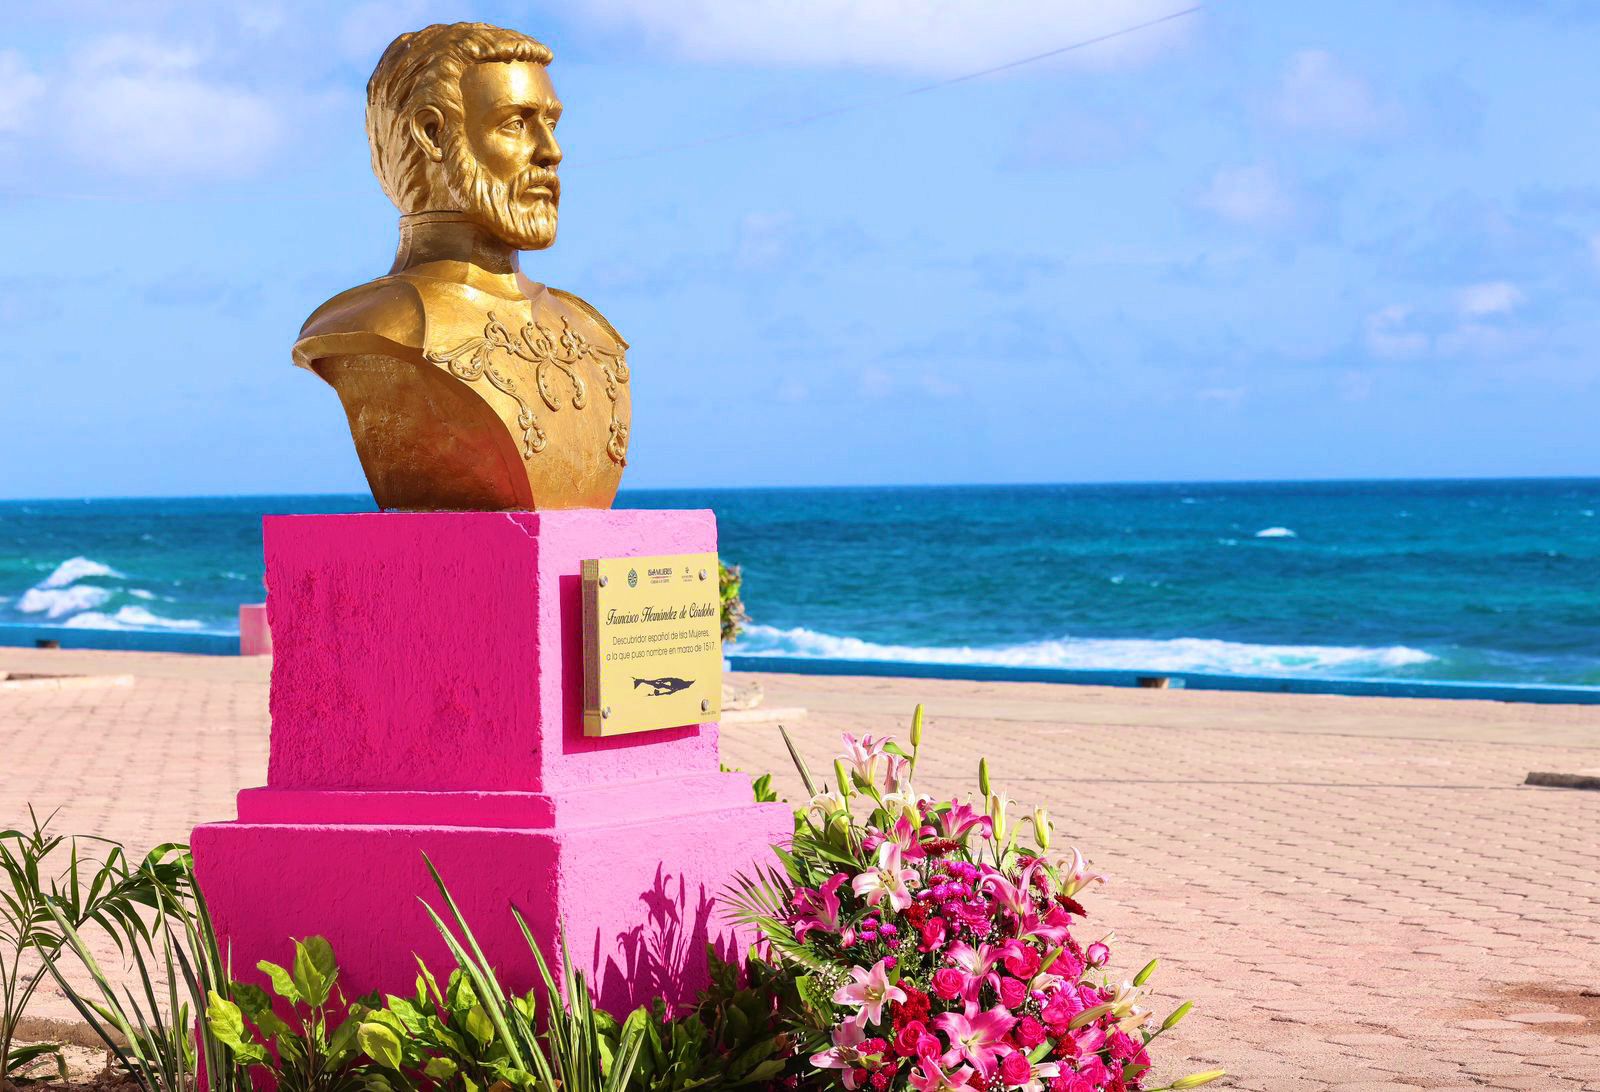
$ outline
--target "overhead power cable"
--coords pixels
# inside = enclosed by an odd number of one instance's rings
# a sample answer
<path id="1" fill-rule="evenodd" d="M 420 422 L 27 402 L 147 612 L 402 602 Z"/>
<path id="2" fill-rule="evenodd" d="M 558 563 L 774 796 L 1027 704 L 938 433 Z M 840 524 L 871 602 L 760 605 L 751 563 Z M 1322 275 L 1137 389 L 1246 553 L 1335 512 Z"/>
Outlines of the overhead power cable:
<path id="1" fill-rule="evenodd" d="M 742 139 L 806 125 L 842 115 L 858 112 L 1025 66 L 1145 31 L 1200 12 L 1206 5 L 1197 4 L 1149 20 L 1046 51 L 982 69 L 950 77 L 895 93 L 800 116 L 776 120 L 751 127 L 687 141 L 583 162 L 585 167 L 628 161 Z"/>

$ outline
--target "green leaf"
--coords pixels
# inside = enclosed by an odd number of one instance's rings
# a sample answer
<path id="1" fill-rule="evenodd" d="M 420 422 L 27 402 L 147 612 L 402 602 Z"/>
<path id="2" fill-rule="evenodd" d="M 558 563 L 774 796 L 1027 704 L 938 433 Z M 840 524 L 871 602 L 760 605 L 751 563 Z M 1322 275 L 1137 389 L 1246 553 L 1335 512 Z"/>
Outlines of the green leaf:
<path id="1" fill-rule="evenodd" d="M 269 977 L 274 991 L 278 996 L 292 1003 L 297 1003 L 303 1001 L 303 996 L 296 986 L 288 971 L 281 966 L 266 960 L 257 963 L 257 968 Z"/>
<path id="2" fill-rule="evenodd" d="M 357 1029 L 357 1040 L 362 1051 L 377 1064 L 386 1068 L 396 1070 L 400 1068 L 403 1049 L 399 1036 L 389 1027 L 376 1021 L 365 1021 Z"/>
<path id="3" fill-rule="evenodd" d="M 494 1025 L 481 1005 L 474 1005 L 465 1013 L 464 1024 L 467 1031 L 482 1044 L 486 1045 L 494 1039 Z"/>
<path id="4" fill-rule="evenodd" d="M 426 1077 L 436 1081 L 446 1081 L 453 1077 L 457 1072 L 459 1068 L 456 1062 L 448 1057 L 432 1057 L 423 1068 L 423 1072 Z"/>
<path id="5" fill-rule="evenodd" d="M 208 993 L 209 1003 L 207 1007 L 207 1024 L 212 1034 L 225 1045 L 236 1051 L 241 1050 L 245 1043 L 245 1025 L 240 1007 L 213 990 Z"/>
<path id="6" fill-rule="evenodd" d="M 306 1003 L 314 1007 L 322 1006 L 327 1000 L 337 975 L 337 969 L 331 945 L 325 938 L 318 935 L 295 941 L 296 952 L 293 964 L 292 981 Z"/>

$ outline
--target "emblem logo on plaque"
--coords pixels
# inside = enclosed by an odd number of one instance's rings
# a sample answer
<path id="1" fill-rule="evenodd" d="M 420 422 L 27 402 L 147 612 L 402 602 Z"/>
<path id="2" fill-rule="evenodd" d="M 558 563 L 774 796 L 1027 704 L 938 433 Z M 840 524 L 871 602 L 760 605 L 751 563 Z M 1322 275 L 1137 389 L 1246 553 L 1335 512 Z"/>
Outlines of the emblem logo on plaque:
<path id="1" fill-rule="evenodd" d="M 586 560 L 582 564 L 585 735 L 610 736 L 716 721 L 720 715 L 722 653 L 717 555 L 701 554 Z"/>

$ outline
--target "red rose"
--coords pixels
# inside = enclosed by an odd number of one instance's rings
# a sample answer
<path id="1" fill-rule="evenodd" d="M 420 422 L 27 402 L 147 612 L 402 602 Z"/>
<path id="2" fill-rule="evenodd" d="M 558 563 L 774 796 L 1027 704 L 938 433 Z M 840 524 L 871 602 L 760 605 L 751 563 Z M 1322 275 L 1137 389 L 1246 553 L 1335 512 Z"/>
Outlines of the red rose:
<path id="1" fill-rule="evenodd" d="M 927 1029 L 921 1021 L 914 1020 L 908 1022 L 897 1032 L 894 1043 L 897 1054 L 904 1057 L 915 1057 L 918 1052 L 918 1046 L 923 1036 L 927 1035 Z"/>
<path id="2" fill-rule="evenodd" d="M 944 1000 L 951 1000 L 961 994 L 965 981 L 965 976 L 960 970 L 950 967 L 946 967 L 935 970 L 931 982 L 934 993 Z"/>
<path id="3" fill-rule="evenodd" d="M 1012 1052 L 1004 1057 L 1000 1066 L 1000 1072 L 1006 1084 L 1018 1086 L 1025 1084 L 1032 1075 L 1032 1067 L 1026 1055 L 1019 1052 Z"/>
<path id="4" fill-rule="evenodd" d="M 999 988 L 1000 1002 L 1008 1009 L 1015 1009 L 1022 1005 L 1027 997 L 1027 986 L 1025 982 L 1015 978 L 1006 977 L 1001 979 Z"/>
<path id="5" fill-rule="evenodd" d="M 1030 1050 L 1044 1041 L 1046 1037 L 1046 1030 L 1039 1020 L 1031 1016 L 1023 1016 L 1014 1030 L 1017 1041 L 1026 1049 Z"/>

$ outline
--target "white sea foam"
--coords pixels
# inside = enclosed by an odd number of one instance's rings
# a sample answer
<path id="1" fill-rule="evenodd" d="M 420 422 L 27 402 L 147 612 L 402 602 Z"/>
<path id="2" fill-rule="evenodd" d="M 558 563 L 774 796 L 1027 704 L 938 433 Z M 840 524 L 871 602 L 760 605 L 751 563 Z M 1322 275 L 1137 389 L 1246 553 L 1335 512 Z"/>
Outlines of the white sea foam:
<path id="1" fill-rule="evenodd" d="M 145 589 L 134 588 L 129 590 L 128 594 L 132 597 L 144 600 L 152 600 L 156 598 L 155 594 Z"/>
<path id="2" fill-rule="evenodd" d="M 44 580 L 35 586 L 42 589 L 59 588 L 69 586 L 86 577 L 106 577 L 119 578 L 123 575 L 103 563 L 78 555 L 63 562 Z"/>
<path id="3" fill-rule="evenodd" d="M 64 623 L 66 627 L 77 628 L 119 630 L 140 629 L 168 629 L 197 630 L 203 628 L 203 623 L 190 619 L 168 619 L 153 614 L 144 608 L 136 605 L 126 605 L 110 615 L 94 611 L 87 611 L 73 616 Z"/>
<path id="4" fill-rule="evenodd" d="M 756 624 L 747 626 L 738 642 L 727 649 L 731 654 L 829 659 L 852 659 L 914 663 L 1024 667 L 1206 672 L 1232 674 L 1357 675 L 1431 662 L 1435 657 L 1419 649 L 1404 646 L 1368 647 L 1252 644 L 1200 638 L 1179 638 L 1170 640 L 1065 638 L 998 647 L 941 647 L 886 645 L 799 628 L 784 629 Z"/>
<path id="5" fill-rule="evenodd" d="M 1260 530 L 1255 533 L 1254 537 L 1259 538 L 1297 538 L 1296 532 L 1286 527 L 1278 526 L 1273 526 Z"/>
<path id="6" fill-rule="evenodd" d="M 20 612 L 33 614 L 41 613 L 52 620 L 81 611 L 91 610 L 105 603 L 112 595 L 111 590 L 90 585 L 74 585 L 66 587 L 48 588 L 41 585 L 28 589 L 18 601 L 17 608 Z"/>

